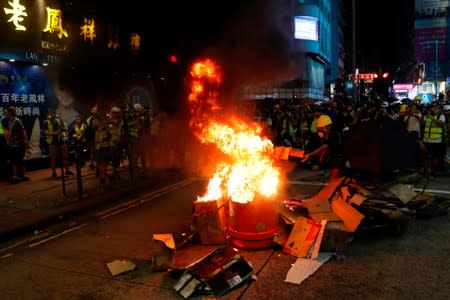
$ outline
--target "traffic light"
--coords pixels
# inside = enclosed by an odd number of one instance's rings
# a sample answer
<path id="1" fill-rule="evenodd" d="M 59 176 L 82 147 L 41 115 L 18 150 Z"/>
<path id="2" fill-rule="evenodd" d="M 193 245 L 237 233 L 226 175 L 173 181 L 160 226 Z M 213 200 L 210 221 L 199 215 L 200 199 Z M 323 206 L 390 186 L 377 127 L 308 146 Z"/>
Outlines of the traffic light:
<path id="1" fill-rule="evenodd" d="M 172 63 L 177 63 L 178 59 L 176 55 L 170 55 L 169 57 L 169 61 Z"/>
<path id="2" fill-rule="evenodd" d="M 389 93 L 390 85 L 391 87 L 390 77 L 388 72 L 384 72 L 382 73 L 374 74 L 373 78 L 374 76 L 372 87 L 373 91 L 374 91 L 379 95 L 383 97 L 383 98 L 388 97 Z"/>

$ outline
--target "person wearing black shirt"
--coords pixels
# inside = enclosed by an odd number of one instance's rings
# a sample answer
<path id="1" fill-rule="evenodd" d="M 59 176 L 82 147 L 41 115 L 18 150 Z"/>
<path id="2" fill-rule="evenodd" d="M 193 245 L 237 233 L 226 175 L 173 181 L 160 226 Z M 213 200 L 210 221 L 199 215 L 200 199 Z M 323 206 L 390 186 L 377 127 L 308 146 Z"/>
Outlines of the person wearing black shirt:
<path id="1" fill-rule="evenodd" d="M 321 166 L 328 166 L 330 173 L 330 178 L 335 178 L 340 176 L 341 171 L 343 164 L 342 153 L 340 145 L 341 140 L 340 135 L 337 130 L 333 127 L 333 123 L 331 119 L 328 115 L 323 114 L 318 119 L 316 124 L 317 128 L 317 133 L 312 135 L 308 144 L 308 148 L 301 162 L 304 163 L 314 158 L 318 158 L 319 162 Z"/>

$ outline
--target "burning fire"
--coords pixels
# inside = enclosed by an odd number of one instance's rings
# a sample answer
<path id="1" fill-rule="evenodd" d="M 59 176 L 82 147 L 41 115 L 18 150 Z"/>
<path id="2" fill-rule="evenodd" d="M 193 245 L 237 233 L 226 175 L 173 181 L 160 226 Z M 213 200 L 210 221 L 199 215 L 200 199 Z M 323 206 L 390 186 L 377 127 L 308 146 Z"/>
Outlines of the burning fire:
<path id="1" fill-rule="evenodd" d="M 222 114 L 220 119 L 217 112 L 221 109 L 217 101 L 218 91 L 221 81 L 221 73 L 219 67 L 212 61 L 208 59 L 192 64 L 191 74 L 192 79 L 191 89 L 188 99 L 192 116 L 190 125 L 196 135 L 202 142 L 215 144 L 225 156 L 224 160 L 218 164 L 216 172 L 209 182 L 206 194 L 198 197 L 198 201 L 211 201 L 227 197 L 236 202 L 246 203 L 254 200 L 257 194 L 267 197 L 275 195 L 279 184 L 280 171 L 273 166 L 273 145 L 270 139 L 261 137 L 262 129 L 258 124 L 248 124 L 241 120 L 235 119 L 225 120 Z"/>

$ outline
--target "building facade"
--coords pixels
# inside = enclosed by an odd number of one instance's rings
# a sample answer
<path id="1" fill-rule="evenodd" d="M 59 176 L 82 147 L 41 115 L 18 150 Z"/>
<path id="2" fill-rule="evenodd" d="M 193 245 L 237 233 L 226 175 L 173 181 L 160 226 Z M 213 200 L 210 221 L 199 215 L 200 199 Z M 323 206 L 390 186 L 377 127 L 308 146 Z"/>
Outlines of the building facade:
<path id="1" fill-rule="evenodd" d="M 296 71 L 291 79 L 267 84 L 263 87 L 247 86 L 243 89 L 242 97 L 250 99 L 270 99 L 303 100 L 327 100 L 335 95 L 335 85 L 342 80 L 344 74 L 343 25 L 341 0 L 286 0 L 284 14 L 280 17 L 280 21 L 288 19 L 287 25 L 283 27 L 289 37 L 289 55 L 296 67 Z"/>
<path id="2" fill-rule="evenodd" d="M 450 1 L 446 0 L 440 1 L 435 1 L 415 0 L 415 37 L 414 41 L 415 57 L 416 63 L 421 66 L 420 72 L 415 73 L 418 94 L 424 102 L 430 102 L 441 94 L 445 95 L 450 88 L 450 37 L 449 33 L 450 17 Z"/>

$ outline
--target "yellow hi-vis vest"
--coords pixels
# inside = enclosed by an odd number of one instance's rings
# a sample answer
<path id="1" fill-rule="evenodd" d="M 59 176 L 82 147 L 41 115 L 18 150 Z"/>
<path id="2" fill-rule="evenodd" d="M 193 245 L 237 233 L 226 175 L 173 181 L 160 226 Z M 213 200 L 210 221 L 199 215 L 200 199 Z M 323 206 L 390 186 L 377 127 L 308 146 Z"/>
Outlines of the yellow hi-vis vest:
<path id="1" fill-rule="evenodd" d="M 58 139 L 62 139 L 60 140 L 63 141 L 65 136 L 64 132 L 62 132 L 57 136 L 47 136 L 46 139 L 47 144 L 51 144 L 53 140 L 54 137 Z M 53 122 L 49 120 L 47 123 L 47 127 L 48 131 L 53 132 L 55 131 L 53 127 Z M 58 124 L 58 126 L 61 126 L 61 121 L 60 123 L 59 119 L 56 119 L 56 121 Z"/>
<path id="2" fill-rule="evenodd" d="M 423 136 L 424 140 L 438 140 L 443 138 L 443 127 L 433 122 L 432 118 L 428 117 L 427 117 L 425 121 L 425 126 Z"/>
<path id="3" fill-rule="evenodd" d="M 293 137 L 295 137 L 296 131 L 297 133 L 298 128 L 291 125 L 289 125 L 289 135 Z"/>
<path id="4" fill-rule="evenodd" d="M 3 135 L 4 135 L 4 130 L 3 125 L 0 121 L 0 136 Z"/>
<path id="5" fill-rule="evenodd" d="M 101 148 L 102 147 L 110 147 L 111 145 L 111 134 L 109 133 L 109 129 L 106 127 L 98 127 L 95 133 L 95 149 L 97 150 Z"/>
<path id="6" fill-rule="evenodd" d="M 80 141 L 82 142 L 86 142 L 86 137 L 85 139 L 84 134 L 86 127 L 85 123 L 80 125 L 75 125 L 74 127 L 74 131 L 75 135 L 80 136 L 82 137 Z"/>

